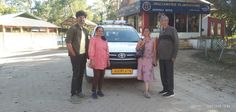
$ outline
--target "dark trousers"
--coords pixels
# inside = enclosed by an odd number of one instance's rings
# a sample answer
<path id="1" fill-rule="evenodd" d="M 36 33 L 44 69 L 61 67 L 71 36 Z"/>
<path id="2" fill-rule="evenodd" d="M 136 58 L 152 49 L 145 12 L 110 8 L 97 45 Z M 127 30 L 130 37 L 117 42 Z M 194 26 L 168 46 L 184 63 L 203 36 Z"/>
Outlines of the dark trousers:
<path id="1" fill-rule="evenodd" d="M 96 92 L 96 91 L 98 87 L 98 91 L 101 91 L 104 78 L 105 70 L 103 70 L 93 69 L 94 74 L 92 88 L 92 92 Z"/>
<path id="2" fill-rule="evenodd" d="M 72 67 L 73 73 L 71 87 L 71 93 L 72 97 L 74 95 L 82 92 L 82 84 L 84 72 L 86 64 L 86 55 L 84 54 L 79 54 L 81 55 L 74 56 L 70 56 Z"/>
<path id="3" fill-rule="evenodd" d="M 163 90 L 169 92 L 169 93 L 173 93 L 174 87 L 174 80 L 173 73 L 174 75 L 173 61 L 171 60 L 159 60 L 160 72 L 161 79 L 163 87 Z"/>

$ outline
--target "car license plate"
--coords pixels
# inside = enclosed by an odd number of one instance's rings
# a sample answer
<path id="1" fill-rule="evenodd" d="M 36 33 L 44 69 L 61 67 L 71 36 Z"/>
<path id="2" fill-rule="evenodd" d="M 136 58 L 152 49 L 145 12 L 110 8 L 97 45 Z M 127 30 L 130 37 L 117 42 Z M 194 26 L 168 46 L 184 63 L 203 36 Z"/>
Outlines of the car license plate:
<path id="1" fill-rule="evenodd" d="M 132 74 L 133 73 L 133 69 L 112 69 L 112 74 Z"/>

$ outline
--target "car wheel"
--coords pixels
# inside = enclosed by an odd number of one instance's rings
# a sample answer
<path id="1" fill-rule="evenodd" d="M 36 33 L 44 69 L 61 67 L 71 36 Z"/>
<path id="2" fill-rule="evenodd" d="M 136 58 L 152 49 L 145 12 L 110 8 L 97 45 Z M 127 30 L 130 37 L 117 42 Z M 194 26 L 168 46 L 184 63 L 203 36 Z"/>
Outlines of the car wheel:
<path id="1" fill-rule="evenodd" d="M 85 69 L 85 77 L 87 82 L 90 83 L 92 82 L 93 78 L 88 76 L 87 73 L 86 67 Z"/>

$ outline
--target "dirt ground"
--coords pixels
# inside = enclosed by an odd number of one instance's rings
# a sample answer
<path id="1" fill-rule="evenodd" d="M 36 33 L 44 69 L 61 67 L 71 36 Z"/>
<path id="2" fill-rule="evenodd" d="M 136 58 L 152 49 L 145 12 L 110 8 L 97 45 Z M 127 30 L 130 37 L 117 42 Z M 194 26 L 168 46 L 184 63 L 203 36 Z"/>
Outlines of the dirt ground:
<path id="1" fill-rule="evenodd" d="M 227 55 L 227 53 L 224 54 L 222 60 L 218 62 L 219 53 L 218 55 L 213 57 L 212 55 L 216 55 L 211 52 L 207 55 L 211 55 L 207 57 L 206 58 L 203 51 L 199 50 L 186 50 L 182 53 L 184 53 L 184 55 L 179 55 L 178 62 L 177 60 L 176 70 L 180 72 L 182 71 L 184 74 L 188 74 L 188 75 L 193 73 L 195 78 L 205 79 L 211 87 L 212 87 L 217 91 L 227 92 L 228 94 L 235 95 L 236 85 L 235 80 L 236 82 L 236 56 L 232 55 Z M 230 62 L 229 63 L 228 59 L 231 58 Z"/>
<path id="2" fill-rule="evenodd" d="M 180 50 L 175 65 L 175 97 L 171 98 L 164 98 L 160 95 L 158 93 L 162 88 L 160 81 L 159 70 L 157 66 L 155 70 L 156 81 L 152 83 L 151 93 L 152 99 L 147 99 L 143 97 L 143 83 L 134 79 L 106 79 L 104 83 L 104 89 L 105 97 L 94 100 L 90 97 L 90 93 L 91 85 L 84 80 L 83 85 L 83 89 L 86 97 L 82 99 L 80 104 L 73 104 L 69 101 L 70 97 L 70 88 L 72 72 L 69 58 L 67 55 L 67 51 L 63 49 L 55 49 L 53 50 L 47 50 L 12 52 L 1 52 L 0 57 L 0 108 L 0 112 L 236 112 L 236 66 L 227 65 L 223 65 L 220 63 L 212 63 L 203 58 L 203 52 L 198 50 Z"/>

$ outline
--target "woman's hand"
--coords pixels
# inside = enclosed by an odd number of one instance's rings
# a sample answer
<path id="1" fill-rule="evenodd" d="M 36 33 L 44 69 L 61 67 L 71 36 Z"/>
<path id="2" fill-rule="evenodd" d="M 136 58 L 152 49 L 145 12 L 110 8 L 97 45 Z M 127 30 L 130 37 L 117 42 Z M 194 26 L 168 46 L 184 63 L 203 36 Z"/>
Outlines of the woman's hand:
<path id="1" fill-rule="evenodd" d="M 143 40 L 140 40 L 137 45 L 136 49 L 139 49 L 145 44 Z"/>
<path id="2" fill-rule="evenodd" d="M 89 66 L 91 68 L 95 67 L 94 66 L 94 62 L 95 61 L 91 60 L 90 59 L 88 67 Z"/>
<path id="3" fill-rule="evenodd" d="M 110 67 L 111 63 L 110 65 L 110 60 L 108 60 L 107 65 L 107 67 Z"/>
<path id="4" fill-rule="evenodd" d="M 157 66 L 157 61 L 153 60 L 155 61 L 152 62 L 153 66 Z"/>

